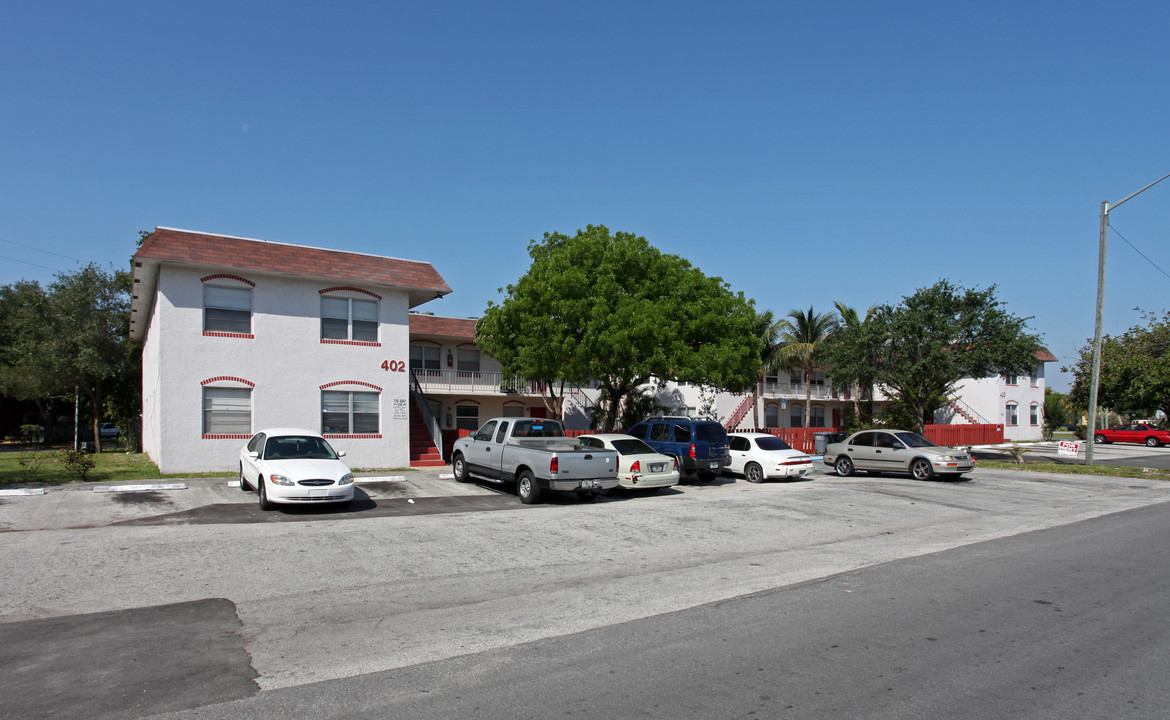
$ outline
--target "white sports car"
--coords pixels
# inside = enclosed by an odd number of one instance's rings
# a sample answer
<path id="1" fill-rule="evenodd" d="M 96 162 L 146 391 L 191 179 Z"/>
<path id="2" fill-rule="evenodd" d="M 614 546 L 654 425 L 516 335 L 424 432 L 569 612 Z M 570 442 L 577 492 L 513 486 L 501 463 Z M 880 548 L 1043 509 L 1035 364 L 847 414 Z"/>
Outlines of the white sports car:
<path id="1" fill-rule="evenodd" d="M 241 449 L 239 465 L 241 491 L 256 489 L 261 510 L 272 510 L 275 503 L 301 504 L 308 503 L 349 503 L 354 495 L 353 475 L 348 466 L 339 459 L 345 452 L 336 452 L 320 434 L 307 430 L 291 428 L 276 428 L 260 431 Z"/>
<path id="2" fill-rule="evenodd" d="M 798 478 L 810 474 L 813 469 L 812 457 L 792 448 L 779 438 L 767 433 L 728 433 L 731 464 L 724 470 L 743 475 L 748 482 L 758 483 L 766 479 L 779 478 Z"/>

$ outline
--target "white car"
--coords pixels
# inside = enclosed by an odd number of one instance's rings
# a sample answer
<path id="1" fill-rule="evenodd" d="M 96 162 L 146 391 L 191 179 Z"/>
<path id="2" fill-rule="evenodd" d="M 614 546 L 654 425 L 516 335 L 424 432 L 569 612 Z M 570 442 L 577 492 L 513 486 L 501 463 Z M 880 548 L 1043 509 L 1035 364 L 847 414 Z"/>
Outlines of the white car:
<path id="1" fill-rule="evenodd" d="M 768 433 L 728 433 L 731 462 L 725 471 L 743 475 L 748 482 L 757 483 L 767 479 L 782 478 L 799 478 L 811 474 L 813 470 L 812 458 L 808 455 L 792 448 L 779 438 Z"/>
<path id="2" fill-rule="evenodd" d="M 618 453 L 618 473 L 619 487 L 631 489 L 648 489 L 654 491 L 679 484 L 680 473 L 676 463 L 672 457 L 658 453 L 641 440 L 624 434 L 611 433 L 579 436 L 578 442 L 581 446 L 612 450 Z"/>
<path id="3" fill-rule="evenodd" d="M 276 503 L 298 504 L 313 503 L 349 503 L 354 495 L 354 477 L 348 466 L 339 459 L 345 452 L 336 452 L 320 434 L 308 430 L 292 428 L 274 428 L 260 431 L 240 450 L 240 490 L 247 491 L 256 488 L 261 510 L 271 510 Z"/>

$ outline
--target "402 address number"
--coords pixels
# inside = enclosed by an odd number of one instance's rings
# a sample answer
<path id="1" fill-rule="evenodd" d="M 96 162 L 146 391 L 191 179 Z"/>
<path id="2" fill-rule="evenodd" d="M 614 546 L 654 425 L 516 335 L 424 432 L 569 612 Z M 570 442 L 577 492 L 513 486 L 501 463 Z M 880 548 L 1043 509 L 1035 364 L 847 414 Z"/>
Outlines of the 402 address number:
<path id="1" fill-rule="evenodd" d="M 407 367 L 406 363 L 396 360 L 384 360 L 380 367 L 384 370 L 390 372 L 405 372 Z"/>

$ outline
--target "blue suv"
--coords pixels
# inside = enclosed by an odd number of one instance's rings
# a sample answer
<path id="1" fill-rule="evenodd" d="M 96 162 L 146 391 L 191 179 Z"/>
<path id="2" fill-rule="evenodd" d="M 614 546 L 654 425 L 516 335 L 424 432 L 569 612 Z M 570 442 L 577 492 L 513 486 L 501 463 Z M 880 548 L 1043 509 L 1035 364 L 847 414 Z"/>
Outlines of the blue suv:
<path id="1" fill-rule="evenodd" d="M 697 475 L 700 480 L 707 481 L 714 479 L 721 469 L 729 465 L 731 461 L 727 435 L 723 426 L 718 422 L 687 417 L 673 417 L 666 416 L 649 418 L 629 428 L 625 433 L 644 441 L 659 453 L 672 456 L 677 460 L 681 475 Z"/>

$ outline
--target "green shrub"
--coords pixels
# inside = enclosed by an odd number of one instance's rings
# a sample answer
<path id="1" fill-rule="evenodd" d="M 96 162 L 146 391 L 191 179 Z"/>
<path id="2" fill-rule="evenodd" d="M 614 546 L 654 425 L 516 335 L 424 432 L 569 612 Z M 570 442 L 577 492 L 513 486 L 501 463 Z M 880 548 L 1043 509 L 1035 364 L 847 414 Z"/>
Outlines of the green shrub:
<path id="1" fill-rule="evenodd" d="M 78 474 L 83 481 L 87 480 L 87 473 L 95 467 L 96 462 L 93 456 L 89 453 L 83 450 L 76 450 L 64 449 L 59 452 L 59 459 L 64 468 L 69 471 Z"/>
<path id="2" fill-rule="evenodd" d="M 19 454 L 18 461 L 23 482 L 31 482 L 33 477 L 40 468 L 43 463 L 44 459 L 41 453 L 33 452 L 27 452 Z"/>

